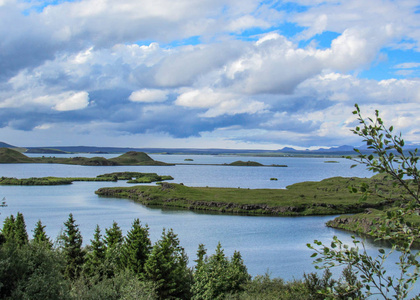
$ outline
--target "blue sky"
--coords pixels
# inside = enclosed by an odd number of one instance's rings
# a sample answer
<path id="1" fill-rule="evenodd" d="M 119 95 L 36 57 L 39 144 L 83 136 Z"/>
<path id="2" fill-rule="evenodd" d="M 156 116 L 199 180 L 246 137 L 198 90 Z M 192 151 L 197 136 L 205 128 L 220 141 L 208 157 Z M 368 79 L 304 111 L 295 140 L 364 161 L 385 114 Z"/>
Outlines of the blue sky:
<path id="1" fill-rule="evenodd" d="M 224 0 L 124 0 L 34 1 L 0 0 L 0 141 L 21 146 L 87 145 L 100 146 L 277 149 L 288 146 L 299 148 L 329 147 L 349 144 L 357 146 L 362 142 L 349 131 L 357 124 L 351 110 L 356 102 L 368 116 L 377 108 L 384 120 L 402 132 L 406 140 L 415 143 L 420 142 L 420 6 L 419 0 L 306 0 L 284 1 Z"/>

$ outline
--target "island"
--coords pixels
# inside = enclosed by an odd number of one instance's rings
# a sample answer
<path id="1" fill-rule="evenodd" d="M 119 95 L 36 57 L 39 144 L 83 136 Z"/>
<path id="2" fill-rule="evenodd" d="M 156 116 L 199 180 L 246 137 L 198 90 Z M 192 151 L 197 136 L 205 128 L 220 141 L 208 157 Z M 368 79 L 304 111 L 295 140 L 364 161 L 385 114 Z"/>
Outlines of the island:
<path id="1" fill-rule="evenodd" d="M 225 164 L 225 165 L 234 166 L 243 166 L 260 167 L 266 166 L 273 167 L 287 167 L 287 165 L 280 165 L 276 164 L 268 165 L 264 165 L 260 163 L 253 161 L 244 161 L 238 160 L 240 161 L 236 161 L 229 164 Z"/>
<path id="2" fill-rule="evenodd" d="M 91 166 L 122 166 L 127 165 L 137 166 L 141 165 L 148 166 L 174 166 L 176 164 L 157 161 L 153 159 L 147 154 L 144 152 L 129 151 L 117 157 L 108 159 L 101 157 L 94 157 L 90 158 L 86 157 L 29 157 L 15 150 L 7 148 L 0 148 L 0 164 L 13 163 L 42 163 L 65 164 Z M 229 164 L 195 164 L 189 163 L 186 165 L 213 165 L 236 166 L 268 167 L 287 167 L 287 165 L 279 165 L 275 164 L 271 165 L 264 165 L 260 163 L 252 161 L 236 161 Z M 185 161 L 194 161 L 191 159 L 185 159 Z M 182 166 L 182 163 L 177 164 Z"/>
<path id="3" fill-rule="evenodd" d="M 166 176 L 161 176 L 155 173 L 127 172 L 115 172 L 99 175 L 93 178 L 87 177 L 42 177 L 22 178 L 22 179 L 7 177 L 0 177 L 0 185 L 60 185 L 71 184 L 76 181 L 92 181 L 115 182 L 119 180 L 125 180 L 129 183 L 137 184 L 138 183 L 147 183 L 158 182 L 168 180 L 173 180 L 172 176 L 164 175 Z"/>
<path id="4" fill-rule="evenodd" d="M 369 181 L 381 184 L 379 179 L 368 179 L 335 177 L 316 182 L 306 182 L 293 184 L 284 189 L 259 189 L 237 188 L 193 187 L 189 187 L 182 184 L 168 183 L 161 183 L 155 186 L 142 186 L 103 188 L 97 190 L 96 194 L 107 197 L 128 198 L 147 206 L 164 207 L 202 211 L 206 211 L 237 214 L 258 215 L 294 216 L 319 215 L 327 215 L 349 213 L 359 213 L 369 209 L 382 209 L 386 207 L 391 207 L 394 203 L 379 197 L 371 197 L 362 203 L 359 201 L 360 195 L 349 192 L 348 186 L 360 184 L 364 182 Z M 392 188 L 387 186 L 383 188 Z"/>
<path id="5" fill-rule="evenodd" d="M 131 151 L 114 158 L 108 159 L 101 157 L 94 157 L 90 158 L 84 157 L 59 158 L 55 157 L 29 157 L 17 151 L 6 148 L 0 148 L 0 163 L 45 163 L 68 164 L 74 165 L 97 166 L 112 166 L 135 165 L 160 166 L 171 166 L 175 164 L 171 164 L 153 160 L 150 156 L 143 152 L 139 152 Z"/>

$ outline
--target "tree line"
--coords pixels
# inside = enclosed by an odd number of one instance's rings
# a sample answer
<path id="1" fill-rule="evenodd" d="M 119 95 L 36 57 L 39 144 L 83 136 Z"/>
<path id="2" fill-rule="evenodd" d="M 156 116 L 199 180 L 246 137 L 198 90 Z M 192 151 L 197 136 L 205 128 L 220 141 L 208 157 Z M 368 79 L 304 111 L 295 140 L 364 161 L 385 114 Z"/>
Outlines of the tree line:
<path id="1" fill-rule="evenodd" d="M 314 273 L 306 274 L 303 279 L 286 282 L 279 278 L 272 278 L 267 274 L 253 278 L 249 274 L 240 253 L 236 250 L 230 258 L 226 255 L 220 243 L 216 247 L 214 254 L 208 255 L 204 245 L 199 244 L 194 267 L 188 267 L 188 258 L 176 235 L 172 229 L 163 229 L 160 239 L 153 244 L 150 239 L 148 226 L 141 223 L 139 219 L 134 220 L 130 229 L 125 237 L 116 221 L 102 233 L 98 224 L 90 243 L 84 246 L 81 233 L 72 214 L 66 220 L 63 231 L 54 242 L 47 236 L 44 225 L 39 220 L 36 224 L 31 239 L 28 235 L 23 214 L 17 213 L 16 217 L 12 215 L 5 218 L 0 237 L 0 299 L 198 299 L 297 299 L 324 299 L 318 290 L 336 286 L 339 282 L 331 278 L 331 273 L 327 272 L 320 276 Z"/>

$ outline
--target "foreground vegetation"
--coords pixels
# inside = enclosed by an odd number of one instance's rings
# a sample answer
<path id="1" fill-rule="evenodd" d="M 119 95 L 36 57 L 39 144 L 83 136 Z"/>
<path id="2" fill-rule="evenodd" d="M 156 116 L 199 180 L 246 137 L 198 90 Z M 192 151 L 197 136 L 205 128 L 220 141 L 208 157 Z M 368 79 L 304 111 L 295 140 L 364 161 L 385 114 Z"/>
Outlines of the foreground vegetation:
<path id="1" fill-rule="evenodd" d="M 18 213 L 16 217 L 12 215 L 5 219 L 0 237 L 0 299 L 146 299 L 291 299 L 321 299 L 325 298 L 317 291 L 329 289 L 340 291 L 342 284 L 353 284 L 357 281 L 349 269 L 344 270 L 341 280 L 333 280 L 328 270 L 321 276 L 314 273 L 305 274 L 303 279 L 286 282 L 279 278 L 270 278 L 268 274 L 251 278 L 239 252 L 235 251 L 231 257 L 226 256 L 220 242 L 212 255 L 208 255 L 204 245 L 199 244 L 194 267 L 188 267 L 188 258 L 179 242 L 177 235 L 171 230 L 163 230 L 160 239 L 153 244 L 149 237 L 149 228 L 137 219 L 133 221 L 132 226 L 125 237 L 116 222 L 102 234 L 98 225 L 89 245 L 84 246 L 82 237 L 72 213 L 64 224 L 63 234 L 52 244 L 40 220 L 36 225 L 32 240 L 28 236 L 23 215 Z M 358 290 L 346 295 L 357 297 L 362 293 Z"/>
<path id="2" fill-rule="evenodd" d="M 109 173 L 90 178 L 88 177 L 71 177 L 67 178 L 57 177 L 25 178 L 21 179 L 6 177 L 0 177 L 0 185 L 59 185 L 70 184 L 76 181 L 102 181 L 106 182 L 113 181 L 115 182 L 119 180 L 127 180 L 127 183 L 149 183 L 167 180 L 173 180 L 173 177 L 169 176 L 161 176 L 154 173 L 128 172 L 116 172 L 112 173 Z"/>

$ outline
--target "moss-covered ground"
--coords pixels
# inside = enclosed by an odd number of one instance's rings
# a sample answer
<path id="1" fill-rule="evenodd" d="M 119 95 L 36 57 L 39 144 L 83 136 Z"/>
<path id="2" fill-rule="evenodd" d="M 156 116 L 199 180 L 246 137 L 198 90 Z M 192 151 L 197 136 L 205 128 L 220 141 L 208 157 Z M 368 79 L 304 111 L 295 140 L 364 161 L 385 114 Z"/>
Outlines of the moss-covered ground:
<path id="1" fill-rule="evenodd" d="M 119 188 L 102 188 L 95 192 L 99 195 L 133 199 L 145 205 L 177 208 L 195 210 L 203 210 L 230 213 L 261 215 L 290 215 L 294 216 L 309 215 L 321 215 L 351 213 L 360 213 L 369 208 L 381 209 L 392 206 L 395 201 L 376 196 L 369 197 L 364 201 L 360 201 L 360 195 L 349 191 L 352 187 L 367 183 L 379 185 L 392 199 L 396 197 L 400 191 L 396 190 L 391 183 L 382 182 L 381 178 L 372 178 L 368 179 L 335 177 L 316 182 L 306 182 L 294 184 L 284 189 L 253 189 L 231 188 L 197 187 L 188 187 L 181 184 L 172 184 L 166 183 L 156 186 L 139 186 Z"/>
<path id="2" fill-rule="evenodd" d="M 22 179 L 6 177 L 0 177 L 0 185 L 61 185 L 70 184 L 76 181 L 102 181 L 106 182 L 122 180 L 127 180 L 128 183 L 150 183 L 160 181 L 168 180 L 172 180 L 174 178 L 170 176 L 161 176 L 155 173 L 126 172 L 117 172 L 113 173 L 109 173 L 90 178 L 88 177 L 71 177 L 67 178 L 57 177 L 44 177 L 22 178 Z"/>

